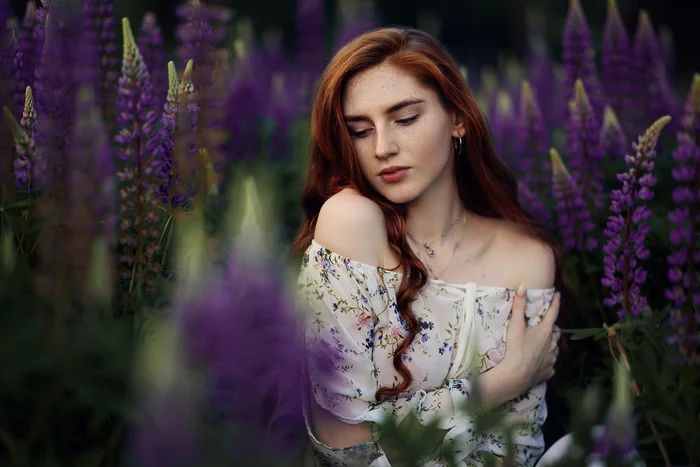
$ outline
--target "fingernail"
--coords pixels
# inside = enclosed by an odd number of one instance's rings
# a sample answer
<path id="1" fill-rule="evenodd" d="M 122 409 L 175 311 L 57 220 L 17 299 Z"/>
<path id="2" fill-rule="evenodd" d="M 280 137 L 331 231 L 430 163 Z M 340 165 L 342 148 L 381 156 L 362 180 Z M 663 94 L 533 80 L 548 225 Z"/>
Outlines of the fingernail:
<path id="1" fill-rule="evenodd" d="M 524 283 L 521 283 L 518 287 L 516 291 L 516 294 L 521 297 L 525 296 L 525 293 L 526 289 Z"/>

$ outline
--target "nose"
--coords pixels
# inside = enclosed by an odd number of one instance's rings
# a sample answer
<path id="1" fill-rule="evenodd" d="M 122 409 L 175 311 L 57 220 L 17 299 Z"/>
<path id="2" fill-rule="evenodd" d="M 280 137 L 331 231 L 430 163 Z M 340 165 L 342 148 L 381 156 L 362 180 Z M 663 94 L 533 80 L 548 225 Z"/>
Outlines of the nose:
<path id="1" fill-rule="evenodd" d="M 376 130 L 375 156 L 379 159 L 385 159 L 397 153 L 398 151 L 398 147 L 393 132 L 388 129 L 383 129 L 381 130 L 377 128 Z"/>

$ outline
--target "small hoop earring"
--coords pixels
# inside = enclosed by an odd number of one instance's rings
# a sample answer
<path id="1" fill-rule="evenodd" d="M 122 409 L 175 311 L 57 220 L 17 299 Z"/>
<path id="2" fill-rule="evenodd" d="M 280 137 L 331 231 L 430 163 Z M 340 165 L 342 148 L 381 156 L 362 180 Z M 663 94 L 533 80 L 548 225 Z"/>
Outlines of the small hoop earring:
<path id="1" fill-rule="evenodd" d="M 457 138 L 455 138 L 454 145 L 455 149 L 455 153 L 456 155 L 460 155 L 462 154 L 463 146 L 463 142 L 461 137 Z"/>

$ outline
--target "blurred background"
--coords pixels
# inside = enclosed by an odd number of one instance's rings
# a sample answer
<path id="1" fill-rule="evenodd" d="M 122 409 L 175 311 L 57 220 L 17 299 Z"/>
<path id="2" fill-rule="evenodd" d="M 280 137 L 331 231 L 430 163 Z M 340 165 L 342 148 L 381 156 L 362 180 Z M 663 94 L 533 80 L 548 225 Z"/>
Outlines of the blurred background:
<path id="1" fill-rule="evenodd" d="M 542 31 L 555 58 L 561 57 L 561 35 L 569 2 L 565 0 L 460 0 L 376 0 L 380 24 L 397 24 L 418 27 L 437 34 L 449 48 L 458 61 L 468 67 L 476 65 L 496 65 L 499 53 L 522 57 L 528 23 Z M 700 57 L 697 46 L 700 42 L 700 30 L 692 20 L 700 18 L 700 1 L 670 0 L 618 0 L 617 4 L 624 22 L 630 30 L 635 26 L 639 9 L 647 9 L 655 28 L 666 27 L 674 32 L 679 77 L 686 77 L 696 70 Z M 259 40 L 272 31 L 282 32 L 285 46 L 290 53 L 295 52 L 295 23 L 299 0 L 223 0 L 219 2 L 233 8 L 235 19 L 250 18 L 255 26 L 255 35 Z M 176 6 L 172 1 L 154 0 L 116 0 L 114 4 L 116 17 L 129 17 L 133 24 L 139 24 L 146 11 L 155 12 L 162 29 L 166 45 L 171 50 L 175 45 Z M 608 0 L 582 0 L 582 5 L 593 33 L 594 47 L 598 50 Z M 338 1 L 325 0 L 324 6 L 329 24 L 333 24 L 338 15 Z M 22 17 L 27 0 L 12 0 L 16 15 Z"/>

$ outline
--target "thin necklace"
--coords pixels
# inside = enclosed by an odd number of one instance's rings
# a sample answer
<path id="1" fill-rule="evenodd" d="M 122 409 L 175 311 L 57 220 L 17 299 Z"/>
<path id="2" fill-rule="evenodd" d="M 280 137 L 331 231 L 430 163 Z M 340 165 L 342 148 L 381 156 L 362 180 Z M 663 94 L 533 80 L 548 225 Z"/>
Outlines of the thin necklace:
<path id="1" fill-rule="evenodd" d="M 428 242 L 422 244 L 425 249 L 426 249 L 427 253 L 430 258 L 434 258 L 435 254 L 436 254 L 435 250 L 431 247 L 431 243 L 432 244 L 444 237 L 450 232 L 461 218 L 462 218 L 463 212 L 460 214 L 449 228 L 432 241 Z M 411 239 L 415 244 L 421 244 L 411 237 L 410 234 L 407 234 L 407 237 Z"/>
<path id="2" fill-rule="evenodd" d="M 425 263 L 426 267 L 433 278 L 439 280 L 441 276 L 445 273 L 451 264 L 453 260 L 456 250 L 461 243 L 465 234 L 464 230 L 460 238 L 455 244 L 452 250 L 449 260 L 442 270 L 440 275 L 435 274 L 433 269 L 427 261 Z M 415 243 L 417 242 L 410 239 Z"/>

